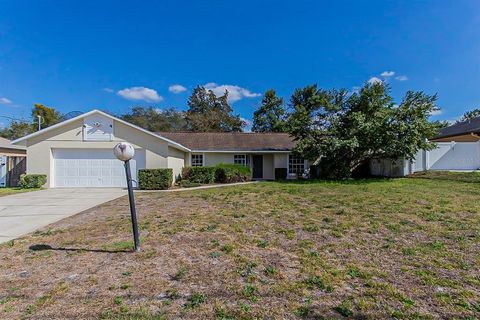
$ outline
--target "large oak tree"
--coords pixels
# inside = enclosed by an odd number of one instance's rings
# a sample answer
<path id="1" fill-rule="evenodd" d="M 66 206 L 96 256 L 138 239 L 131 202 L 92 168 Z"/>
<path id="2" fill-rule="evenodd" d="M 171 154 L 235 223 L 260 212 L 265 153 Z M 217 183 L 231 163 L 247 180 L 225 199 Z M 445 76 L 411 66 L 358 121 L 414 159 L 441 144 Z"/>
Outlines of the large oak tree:
<path id="1" fill-rule="evenodd" d="M 390 88 L 384 83 L 367 83 L 357 92 L 351 93 L 346 90 L 328 90 L 318 89 L 316 85 L 309 86 L 295 91 L 291 98 L 293 111 L 289 119 L 290 132 L 297 141 L 296 152 L 307 158 L 319 162 L 323 176 L 329 178 L 349 178 L 353 171 L 370 160 L 377 158 L 385 158 L 396 159 L 400 158 L 413 159 L 419 149 L 432 149 L 435 145 L 426 139 L 434 136 L 442 124 L 438 122 L 429 122 L 429 116 L 438 108 L 436 104 L 436 95 L 431 96 L 421 92 L 408 91 L 400 104 L 396 105 L 390 95 Z"/>

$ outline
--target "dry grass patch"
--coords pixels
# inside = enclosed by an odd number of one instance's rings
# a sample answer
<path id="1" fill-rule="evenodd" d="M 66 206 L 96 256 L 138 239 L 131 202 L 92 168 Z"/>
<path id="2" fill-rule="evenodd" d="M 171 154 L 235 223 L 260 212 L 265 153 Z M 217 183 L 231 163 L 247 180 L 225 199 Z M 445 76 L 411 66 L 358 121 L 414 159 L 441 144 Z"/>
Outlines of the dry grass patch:
<path id="1" fill-rule="evenodd" d="M 142 244 L 141 253 L 131 253 L 131 229 L 126 198 L 121 198 L 60 222 L 46 229 L 1 247 L 0 318 L 162 319 L 186 318 L 219 319 L 254 319 L 340 318 L 344 317 L 425 319 L 446 318 L 476 318 L 480 311 L 480 259 L 478 254 L 480 241 L 480 189 L 476 184 L 449 180 L 397 179 L 347 182 L 266 183 L 178 193 L 138 193 L 137 198 Z"/>

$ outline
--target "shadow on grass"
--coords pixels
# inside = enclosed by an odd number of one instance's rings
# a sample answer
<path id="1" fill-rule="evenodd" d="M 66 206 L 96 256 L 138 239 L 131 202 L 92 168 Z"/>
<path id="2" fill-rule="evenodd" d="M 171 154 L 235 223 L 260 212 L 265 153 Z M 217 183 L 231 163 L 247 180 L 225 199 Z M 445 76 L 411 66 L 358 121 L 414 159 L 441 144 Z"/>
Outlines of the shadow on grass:
<path id="1" fill-rule="evenodd" d="M 67 251 L 86 252 L 107 253 L 126 253 L 135 252 L 132 247 L 132 250 L 111 250 L 97 249 L 75 248 L 68 248 L 60 247 L 56 248 L 46 244 L 37 244 L 29 246 L 31 247 L 28 248 L 33 251 L 45 251 L 49 250 L 58 251 Z"/>

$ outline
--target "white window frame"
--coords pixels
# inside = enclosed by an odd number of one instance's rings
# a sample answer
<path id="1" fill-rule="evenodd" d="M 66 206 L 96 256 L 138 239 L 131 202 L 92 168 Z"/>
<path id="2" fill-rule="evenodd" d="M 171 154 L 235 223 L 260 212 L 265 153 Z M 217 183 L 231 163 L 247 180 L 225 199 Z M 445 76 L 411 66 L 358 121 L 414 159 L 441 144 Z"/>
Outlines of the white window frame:
<path id="1" fill-rule="evenodd" d="M 199 167 L 204 166 L 205 161 L 204 156 L 204 154 L 191 154 L 191 165 L 192 167 L 201 166 Z M 194 156 L 196 157 L 200 157 L 201 161 L 202 162 L 194 161 Z"/>
<path id="2" fill-rule="evenodd" d="M 233 158 L 234 162 L 234 164 L 239 164 L 244 166 L 248 166 L 249 165 L 248 156 L 245 154 L 234 154 Z M 236 157 L 243 157 L 243 161 L 241 161 L 238 163 L 235 161 L 237 160 Z"/>
<path id="3" fill-rule="evenodd" d="M 288 170 L 288 174 L 303 174 L 305 171 L 307 167 L 307 160 L 303 159 L 304 158 L 297 157 L 291 154 L 289 154 L 288 157 L 288 161 L 287 165 Z M 300 172 L 295 172 L 291 171 L 291 166 L 300 167 L 300 168 L 303 167 Z M 295 163 L 291 164 L 291 159 L 292 159 L 294 158 L 297 160 L 301 160 L 301 162 L 297 161 L 297 163 Z"/>

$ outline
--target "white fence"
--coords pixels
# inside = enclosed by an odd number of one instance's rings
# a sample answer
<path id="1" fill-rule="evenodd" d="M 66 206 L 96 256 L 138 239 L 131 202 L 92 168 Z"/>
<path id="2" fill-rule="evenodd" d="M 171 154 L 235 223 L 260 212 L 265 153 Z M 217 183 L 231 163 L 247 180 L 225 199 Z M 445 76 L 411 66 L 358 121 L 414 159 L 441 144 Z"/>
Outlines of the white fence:
<path id="1" fill-rule="evenodd" d="M 420 150 L 413 161 L 397 160 L 393 161 L 389 160 L 374 160 L 370 163 L 370 167 L 372 175 L 383 176 L 402 176 L 419 171 L 430 170 L 475 170 L 480 169 L 480 142 L 441 142 L 437 143 L 437 148 L 430 151 Z"/>
<path id="2" fill-rule="evenodd" d="M 437 148 L 430 151 L 420 151 L 414 162 L 415 164 L 415 171 L 430 170 L 476 170 L 480 168 L 480 142 L 444 142 L 442 143 L 437 143 Z"/>

